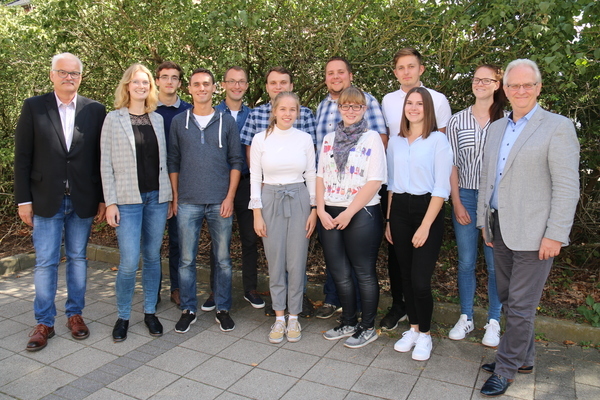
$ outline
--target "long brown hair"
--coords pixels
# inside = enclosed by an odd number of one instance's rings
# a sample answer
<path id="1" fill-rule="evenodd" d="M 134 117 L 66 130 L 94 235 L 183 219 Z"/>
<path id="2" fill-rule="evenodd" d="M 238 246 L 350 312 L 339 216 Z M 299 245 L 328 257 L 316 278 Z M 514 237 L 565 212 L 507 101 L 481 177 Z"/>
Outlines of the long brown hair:
<path id="1" fill-rule="evenodd" d="M 503 73 L 502 69 L 497 66 L 490 64 L 482 64 L 475 69 L 474 74 L 481 68 L 486 68 L 492 71 L 495 80 L 498 81 L 499 85 L 498 89 L 495 90 L 493 96 L 493 102 L 489 109 L 490 123 L 495 121 L 504 117 L 504 110 L 506 106 L 507 100 L 503 88 Z"/>
<path id="2" fill-rule="evenodd" d="M 424 128 L 422 134 L 422 138 L 425 139 L 429 136 L 431 132 L 438 130 L 432 97 L 427 89 L 423 87 L 413 87 L 406 95 L 402 110 L 402 115 L 399 135 L 402 137 L 409 137 L 410 121 L 406 118 L 406 114 L 405 110 L 406 102 L 412 93 L 418 93 L 422 96 L 424 117 L 423 124 Z"/>
<path id="3" fill-rule="evenodd" d="M 277 122 L 275 117 L 274 112 L 279 105 L 279 104 L 284 97 L 290 97 L 294 99 L 296 103 L 298 116 L 299 118 L 300 112 L 300 102 L 298 97 L 295 93 L 287 91 L 288 92 L 281 92 L 273 99 L 271 111 L 268 128 L 266 130 L 265 139 L 272 133 Z"/>

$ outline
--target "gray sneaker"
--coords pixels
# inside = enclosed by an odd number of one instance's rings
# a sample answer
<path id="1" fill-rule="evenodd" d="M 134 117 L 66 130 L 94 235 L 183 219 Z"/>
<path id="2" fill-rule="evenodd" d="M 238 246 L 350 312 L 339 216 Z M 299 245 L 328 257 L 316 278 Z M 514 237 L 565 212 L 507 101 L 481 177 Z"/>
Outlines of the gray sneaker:
<path id="1" fill-rule="evenodd" d="M 344 342 L 344 346 L 350 348 L 359 348 L 364 346 L 376 340 L 378 336 L 374 328 L 367 329 L 361 328 L 363 327 L 358 327 L 353 335 Z"/>
<path id="2" fill-rule="evenodd" d="M 356 330 L 356 326 L 346 325 L 342 324 L 337 327 L 331 329 L 323 333 L 323 337 L 328 340 L 336 340 L 344 337 L 348 337 L 353 335 Z"/>
<path id="3" fill-rule="evenodd" d="M 334 313 L 342 311 L 342 308 L 328 303 L 324 303 L 319 309 L 317 309 L 315 316 L 320 319 L 326 319 L 331 317 L 335 314 Z"/>

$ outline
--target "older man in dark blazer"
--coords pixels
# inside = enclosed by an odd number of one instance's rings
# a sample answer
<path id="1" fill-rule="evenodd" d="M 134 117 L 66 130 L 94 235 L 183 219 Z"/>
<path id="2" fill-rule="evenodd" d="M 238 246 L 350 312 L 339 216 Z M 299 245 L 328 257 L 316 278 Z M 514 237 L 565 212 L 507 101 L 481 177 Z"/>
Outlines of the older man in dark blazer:
<path id="1" fill-rule="evenodd" d="M 493 373 L 481 389 L 483 396 L 503 395 L 517 373 L 532 373 L 535 356 L 534 335 L 535 313 L 554 258 L 569 241 L 569 236 L 579 195 L 579 144 L 573 124 L 568 118 L 543 110 L 537 101 L 542 85 L 541 74 L 536 64 L 531 60 L 519 59 L 508 64 L 504 77 L 504 90 L 512 106 L 512 113 L 506 118 L 498 120 L 490 126 L 484 152 L 477 217 L 477 225 L 482 228 L 486 242 L 494 247 L 497 289 L 506 319 L 506 328 L 499 344 L 495 362 L 483 365 L 482 369 Z"/>
<path id="2" fill-rule="evenodd" d="M 33 227 L 33 241 L 36 252 L 34 279 L 36 294 L 34 302 L 34 313 L 38 324 L 31 333 L 26 350 L 37 351 L 45 347 L 48 339 L 54 336 L 55 302 L 61 246 L 64 237 L 66 260 L 66 280 L 68 293 L 65 309 L 68 320 L 67 325 L 74 339 L 85 339 L 90 335 L 82 317 L 85 300 L 87 266 L 86 249 L 94 216 L 103 217 L 104 207 L 100 177 L 99 145 L 101 128 L 106 114 L 105 107 L 99 103 L 78 95 L 77 91 L 80 84 L 83 67 L 79 58 L 67 52 L 53 56 L 50 77 L 54 87 L 53 92 L 25 100 L 15 134 L 15 198 L 20 218 L 27 224 Z"/>

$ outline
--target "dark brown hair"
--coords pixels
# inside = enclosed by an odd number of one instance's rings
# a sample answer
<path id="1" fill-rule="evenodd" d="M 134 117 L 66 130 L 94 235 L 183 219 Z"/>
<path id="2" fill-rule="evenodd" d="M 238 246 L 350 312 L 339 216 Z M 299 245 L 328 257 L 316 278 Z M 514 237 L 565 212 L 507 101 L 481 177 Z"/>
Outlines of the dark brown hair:
<path id="1" fill-rule="evenodd" d="M 352 68 L 350 63 L 346 58 L 339 56 L 334 56 L 329 59 L 328 60 L 325 65 L 325 71 L 327 68 L 327 66 L 330 62 L 335 61 L 342 61 L 346 66 L 348 73 L 352 73 Z"/>
<path id="2" fill-rule="evenodd" d="M 435 111 L 432 98 L 428 90 L 423 87 L 414 87 L 406 95 L 402 111 L 402 115 L 399 135 L 402 137 L 409 137 L 410 123 L 406 117 L 405 106 L 406 108 L 406 103 L 411 94 L 415 92 L 421 94 L 423 105 L 423 114 L 424 114 L 422 138 L 425 139 L 434 131 L 438 131 L 436 120 Z"/>
<path id="3" fill-rule="evenodd" d="M 183 71 L 181 67 L 177 64 L 171 61 L 166 61 L 157 66 L 157 67 L 155 71 L 155 76 L 158 80 L 161 71 L 164 69 L 174 69 L 178 71 L 179 73 L 179 79 L 183 78 Z"/>
<path id="4" fill-rule="evenodd" d="M 498 89 L 494 91 L 493 98 L 493 104 L 489 107 L 490 123 L 495 121 L 504 117 L 504 110 L 506 106 L 507 100 L 506 96 L 503 89 L 503 73 L 502 69 L 497 66 L 490 64 L 482 64 L 475 69 L 474 74 L 481 68 L 486 68 L 492 71 L 494 76 L 494 79 L 498 81 L 499 85 Z"/>
<path id="5" fill-rule="evenodd" d="M 287 74 L 290 78 L 290 83 L 293 83 L 293 79 L 294 77 L 291 71 L 290 71 L 284 67 L 280 66 L 276 66 L 269 69 L 267 73 L 265 75 L 265 82 L 268 83 L 268 79 L 269 75 L 273 72 L 276 72 L 282 74 Z"/>

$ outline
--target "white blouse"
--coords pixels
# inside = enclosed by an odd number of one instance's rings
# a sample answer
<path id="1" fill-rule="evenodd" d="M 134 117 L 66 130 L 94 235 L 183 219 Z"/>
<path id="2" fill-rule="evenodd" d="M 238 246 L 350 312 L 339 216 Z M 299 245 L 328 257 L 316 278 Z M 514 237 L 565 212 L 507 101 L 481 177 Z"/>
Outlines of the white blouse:
<path id="1" fill-rule="evenodd" d="M 343 175 L 339 180 L 337 166 L 333 157 L 333 147 L 335 136 L 333 132 L 326 135 L 323 141 L 319 158 L 319 166 L 317 172 L 318 177 L 323 178 L 325 187 L 324 196 L 325 204 L 329 206 L 347 207 L 351 204 L 359 190 L 369 181 L 377 181 L 386 182 L 387 172 L 385 150 L 379 134 L 372 129 L 362 134 L 357 143 L 350 151 Z M 380 197 L 377 192 L 367 205 L 368 206 L 379 204 Z"/>
<path id="2" fill-rule="evenodd" d="M 262 190 L 262 184 L 281 185 L 305 182 L 309 193 L 311 205 L 315 205 L 315 183 L 316 179 L 315 164 L 315 153 L 312 139 L 309 134 L 293 127 L 287 130 L 281 130 L 276 125 L 273 131 L 267 138 L 265 130 L 254 136 L 251 147 L 250 158 L 250 172 L 251 188 L 249 209 L 262 208 L 261 194 Z"/>

